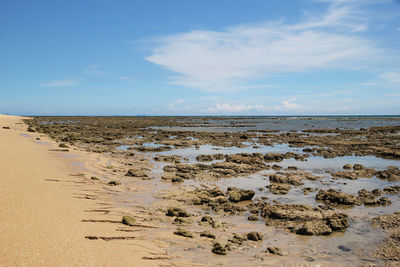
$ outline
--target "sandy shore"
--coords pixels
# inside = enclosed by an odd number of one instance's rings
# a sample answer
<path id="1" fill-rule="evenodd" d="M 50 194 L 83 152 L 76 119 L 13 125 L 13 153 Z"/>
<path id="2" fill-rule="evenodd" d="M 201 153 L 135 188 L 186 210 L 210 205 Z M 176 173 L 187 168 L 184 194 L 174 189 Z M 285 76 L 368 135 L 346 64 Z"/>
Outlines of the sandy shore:
<path id="1" fill-rule="evenodd" d="M 69 163 L 71 157 L 64 157 L 60 151 L 51 151 L 58 147 L 48 139 L 48 145 L 40 145 L 34 140 L 40 135 L 36 133 L 28 133 L 20 117 L 0 115 L 0 257 L 0 266 L 131 266 L 170 265 L 164 260 L 153 259 L 149 260 L 143 259 L 152 255 L 156 258 L 163 254 L 163 244 L 141 239 L 136 232 L 120 232 L 119 237 L 133 237 L 133 240 L 90 240 L 84 237 L 89 236 L 116 237 L 115 223 L 86 223 L 81 220 L 99 220 L 104 219 L 101 213 L 86 212 L 99 207 L 99 203 L 89 197 L 85 197 L 93 188 L 82 182 L 82 178 L 70 175 L 75 171 Z M 116 216 L 114 220 L 120 220 L 121 216 Z M 47 138 L 41 136 L 41 141 Z M 105 218 L 110 220 L 110 214 Z"/>

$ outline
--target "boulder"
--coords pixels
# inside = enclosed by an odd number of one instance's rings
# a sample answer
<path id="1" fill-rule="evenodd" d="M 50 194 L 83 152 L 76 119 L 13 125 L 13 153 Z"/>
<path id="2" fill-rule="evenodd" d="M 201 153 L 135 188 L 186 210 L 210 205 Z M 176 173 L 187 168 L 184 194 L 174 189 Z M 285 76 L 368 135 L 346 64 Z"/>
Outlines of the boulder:
<path id="1" fill-rule="evenodd" d="M 307 221 L 309 222 L 305 222 L 300 229 L 298 229 L 296 233 L 302 235 L 328 235 L 333 232 L 332 231 L 332 230 L 328 225 L 321 221 Z"/>
<path id="2" fill-rule="evenodd" d="M 354 195 L 340 192 L 334 189 L 330 189 L 326 190 L 320 190 L 316 196 L 316 200 L 318 200 L 322 201 L 326 203 L 334 204 L 351 205 L 360 205 L 361 202 L 359 197 L 355 196 Z"/>
<path id="3" fill-rule="evenodd" d="M 236 203 L 241 201 L 250 200 L 252 199 L 255 194 L 255 192 L 251 190 L 240 189 L 233 187 L 229 187 L 227 191 L 229 201 Z"/>

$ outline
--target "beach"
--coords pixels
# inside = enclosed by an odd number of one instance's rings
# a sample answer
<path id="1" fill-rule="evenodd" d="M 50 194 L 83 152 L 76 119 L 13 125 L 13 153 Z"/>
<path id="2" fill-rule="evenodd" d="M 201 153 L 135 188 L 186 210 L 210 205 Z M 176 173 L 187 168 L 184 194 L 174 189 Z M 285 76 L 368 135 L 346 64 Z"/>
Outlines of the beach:
<path id="1" fill-rule="evenodd" d="M 216 266 L 295 266 L 363 266 L 368 264 L 394 266 L 398 263 L 399 199 L 400 187 L 398 143 L 400 127 L 398 117 L 100 117 L 26 117 L 0 116 L 1 164 L 1 265 L 8 266 Z"/>
<path id="2" fill-rule="evenodd" d="M 155 254 L 162 254 L 162 244 L 145 240 L 129 240 L 128 244 L 117 240 L 107 242 L 102 240 L 94 242 L 84 236 L 104 236 L 109 237 L 116 236 L 114 224 L 100 223 L 85 223 L 81 220 L 101 220 L 104 216 L 87 211 L 101 206 L 92 200 L 84 198 L 85 194 L 90 194 L 90 186 L 84 185 L 80 176 L 71 176 L 75 171 L 69 164 L 70 158 L 63 157 L 59 151 L 49 151 L 58 147 L 41 135 L 40 139 L 50 142 L 46 146 L 38 145 L 34 140 L 40 135 L 27 132 L 25 126 L 21 121 L 21 117 L 7 116 L 1 115 L 0 120 L 0 206 L 0 266 L 138 266 L 161 265 L 163 260 L 143 260 L 142 257 L 151 257 Z M 120 236 L 138 236 L 134 233 L 121 232 Z M 113 218 L 109 214 L 106 219 L 121 219 L 121 217 Z M 11 129 L 2 129 L 9 126 Z"/>

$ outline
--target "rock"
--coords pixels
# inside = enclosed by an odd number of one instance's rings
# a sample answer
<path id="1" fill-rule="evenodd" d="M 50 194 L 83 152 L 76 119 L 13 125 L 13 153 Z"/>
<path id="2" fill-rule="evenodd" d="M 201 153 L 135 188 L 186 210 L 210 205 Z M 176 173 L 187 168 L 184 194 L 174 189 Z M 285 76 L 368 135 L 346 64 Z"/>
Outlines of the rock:
<path id="1" fill-rule="evenodd" d="M 307 187 L 306 187 L 302 189 L 303 194 L 306 195 L 307 195 L 311 192 L 317 191 L 316 190 L 315 188 Z"/>
<path id="2" fill-rule="evenodd" d="M 245 164 L 259 166 L 260 166 L 261 169 L 264 165 L 264 164 L 262 161 L 262 155 L 257 153 L 250 154 L 246 153 L 238 153 L 240 154 L 227 155 L 226 157 L 226 161 L 229 162 L 240 164 Z"/>
<path id="3" fill-rule="evenodd" d="M 180 177 L 173 177 L 171 180 L 171 182 L 176 183 L 183 183 L 184 181 L 185 180 Z"/>
<path id="4" fill-rule="evenodd" d="M 213 159 L 213 155 L 200 155 L 196 157 L 196 160 L 198 161 L 207 162 L 215 160 Z"/>
<path id="5" fill-rule="evenodd" d="M 284 159 L 284 155 L 283 154 L 273 153 L 268 153 L 264 155 L 264 160 L 268 162 L 279 162 L 283 160 Z"/>
<path id="6" fill-rule="evenodd" d="M 303 183 L 299 177 L 288 174 L 285 175 L 281 173 L 277 173 L 269 176 L 269 181 L 272 183 L 279 183 L 290 184 L 296 186 L 303 185 Z"/>
<path id="7" fill-rule="evenodd" d="M 243 243 L 244 242 L 248 240 L 246 235 L 234 234 L 233 238 L 228 241 L 230 242 L 237 245 L 241 246 Z"/>
<path id="8" fill-rule="evenodd" d="M 213 229 L 218 228 L 222 228 L 223 226 L 223 224 L 221 222 L 217 221 L 213 221 L 211 224 L 212 228 L 215 228 Z"/>
<path id="9" fill-rule="evenodd" d="M 209 191 L 209 195 L 210 193 L 213 197 L 224 196 L 225 196 L 225 194 L 222 190 L 217 187 L 214 188 Z"/>
<path id="10" fill-rule="evenodd" d="M 214 220 L 213 219 L 211 216 L 205 215 L 207 216 L 203 216 L 201 219 L 201 222 L 205 222 L 211 224 L 212 224 Z"/>
<path id="11" fill-rule="evenodd" d="M 368 191 L 364 189 L 363 189 L 359 191 L 358 194 L 361 200 L 364 204 L 365 205 L 390 205 L 391 203 L 391 202 L 388 198 L 384 197 L 377 199 L 373 193 Z"/>
<path id="12" fill-rule="evenodd" d="M 189 231 L 185 229 L 178 227 L 176 231 L 172 232 L 176 235 L 184 236 L 185 237 L 192 238 L 194 237 L 192 232 Z"/>
<path id="13" fill-rule="evenodd" d="M 343 169 L 348 170 L 352 169 L 353 167 L 353 165 L 351 164 L 345 164 L 343 167 Z"/>
<path id="14" fill-rule="evenodd" d="M 265 252 L 278 255 L 280 256 L 284 256 L 289 254 L 288 253 L 287 251 L 282 249 L 278 247 L 267 247 L 267 251 Z"/>
<path id="15" fill-rule="evenodd" d="M 392 229 L 400 227 L 400 212 L 394 212 L 393 214 L 389 214 L 381 215 L 375 218 L 373 218 L 371 224 L 375 227 L 379 227 L 383 229 Z"/>
<path id="16" fill-rule="evenodd" d="M 196 160 L 202 162 L 209 162 L 215 160 L 222 160 L 226 157 L 222 154 L 214 154 L 210 155 L 200 155 L 196 157 Z"/>
<path id="17" fill-rule="evenodd" d="M 344 252 L 348 252 L 352 250 L 351 249 L 345 246 L 341 245 L 340 246 L 339 244 L 338 249 Z"/>
<path id="18" fill-rule="evenodd" d="M 28 127 L 27 131 L 30 132 L 36 132 L 32 127 Z"/>
<path id="19" fill-rule="evenodd" d="M 278 204 L 274 205 L 268 204 L 264 204 L 261 214 L 266 220 L 266 225 L 281 227 L 289 230 L 298 234 L 309 235 L 323 235 L 331 233 L 333 231 L 344 231 L 349 226 L 348 221 L 348 217 L 346 214 L 336 213 L 332 210 L 327 209 L 315 208 L 307 205 L 295 204 Z"/>
<path id="20" fill-rule="evenodd" d="M 274 164 L 271 168 L 273 169 L 271 170 L 278 171 L 282 169 L 282 167 L 281 166 Z"/>
<path id="21" fill-rule="evenodd" d="M 116 181 L 111 181 L 107 183 L 108 185 L 112 186 L 116 186 L 122 184 L 120 182 Z"/>
<path id="22" fill-rule="evenodd" d="M 381 205 L 386 206 L 391 204 L 391 200 L 386 197 L 382 197 L 379 199 L 377 199 L 373 193 L 368 191 L 364 189 L 363 189 L 358 192 L 358 194 L 359 196 L 364 205 Z"/>
<path id="23" fill-rule="evenodd" d="M 385 197 L 381 197 L 379 200 L 379 204 L 383 206 L 387 206 L 392 204 L 391 200 L 389 198 Z"/>
<path id="24" fill-rule="evenodd" d="M 201 237 L 205 237 L 214 239 L 216 238 L 215 235 L 208 231 L 203 231 L 205 232 L 201 232 L 200 235 Z"/>
<path id="25" fill-rule="evenodd" d="M 366 168 L 362 165 L 358 164 L 359 165 L 355 164 L 353 168 L 354 171 L 342 171 L 331 173 L 332 177 L 337 178 L 342 178 L 346 179 L 355 180 L 359 178 L 369 178 L 373 177 L 376 173 L 374 169 L 370 169 Z"/>
<path id="26" fill-rule="evenodd" d="M 336 213 L 329 217 L 328 216 L 327 222 L 330 227 L 333 231 L 345 231 L 346 228 L 349 227 L 348 216 L 347 214 L 341 213 Z"/>
<path id="27" fill-rule="evenodd" d="M 273 183 L 268 186 L 269 190 L 274 194 L 278 194 L 283 195 L 281 194 L 286 194 L 290 191 L 291 187 L 290 185 L 286 184 L 277 184 Z"/>
<path id="28" fill-rule="evenodd" d="M 122 223 L 126 225 L 131 226 L 135 225 L 136 219 L 130 216 L 123 216 L 122 221 Z"/>
<path id="29" fill-rule="evenodd" d="M 263 237 L 261 233 L 257 232 L 253 232 L 255 231 L 248 233 L 247 235 L 247 239 L 253 241 L 259 241 L 263 240 Z"/>
<path id="30" fill-rule="evenodd" d="M 247 200 L 251 200 L 255 194 L 255 192 L 251 190 L 240 189 L 233 187 L 229 187 L 227 191 L 229 201 L 237 203 L 238 202 Z"/>
<path id="31" fill-rule="evenodd" d="M 254 215 L 250 215 L 248 218 L 249 221 L 257 221 L 258 219 L 258 215 L 252 214 Z"/>
<path id="32" fill-rule="evenodd" d="M 391 166 L 389 166 L 387 170 L 381 171 L 377 171 L 375 176 L 381 179 L 386 179 L 390 181 L 399 181 L 400 179 L 400 171 L 397 167 Z"/>
<path id="33" fill-rule="evenodd" d="M 400 193 L 400 186 L 388 186 L 390 187 L 385 187 L 383 190 L 384 193 L 395 195 Z"/>
<path id="34" fill-rule="evenodd" d="M 137 169 L 129 169 L 125 175 L 125 176 L 132 177 L 148 177 L 148 176 L 144 171 Z"/>
<path id="35" fill-rule="evenodd" d="M 297 230 L 297 232 L 295 233 L 302 235 L 327 235 L 331 233 L 332 233 L 332 229 L 327 225 L 324 223 L 320 221 L 307 221 L 309 222 L 305 222 L 301 228 Z"/>
<path id="36" fill-rule="evenodd" d="M 213 247 L 211 251 L 215 254 L 220 255 L 226 255 L 226 252 L 228 248 L 229 250 L 229 246 L 226 240 L 221 238 L 219 238 L 214 242 Z"/>
<path id="37" fill-rule="evenodd" d="M 64 143 L 60 143 L 59 146 L 61 148 L 69 148 L 69 146 L 68 145 Z"/>
<path id="38" fill-rule="evenodd" d="M 282 220 L 297 221 L 302 222 L 312 220 L 322 220 L 323 218 L 321 211 L 308 205 L 298 204 L 279 204 L 275 205 L 265 205 L 262 211 L 262 216 L 266 218 Z"/>
<path id="39" fill-rule="evenodd" d="M 354 195 L 340 192 L 334 189 L 330 189 L 328 190 L 320 190 L 316 196 L 316 200 L 318 200 L 322 201 L 326 203 L 336 204 L 349 205 L 360 205 L 361 203 L 360 199 Z"/>
<path id="40" fill-rule="evenodd" d="M 154 157 L 154 160 L 159 162 L 174 163 L 180 163 L 181 158 L 182 158 L 181 156 L 173 155 L 168 156 L 156 155 L 158 156 Z"/>
<path id="41" fill-rule="evenodd" d="M 1 127 L 4 129 L 10 129 L 10 127 L 6 126 Z"/>
<path id="42" fill-rule="evenodd" d="M 100 179 L 94 176 L 91 176 L 91 180 L 98 180 Z"/>
<path id="43" fill-rule="evenodd" d="M 175 217 L 174 222 L 176 224 L 192 224 L 192 221 L 190 219 L 182 217 Z"/>
<path id="44" fill-rule="evenodd" d="M 188 213 L 184 210 L 178 207 L 170 207 L 172 208 L 168 208 L 167 211 L 166 216 L 170 216 L 173 217 L 173 216 L 180 217 L 190 217 L 190 214 Z"/>
<path id="45" fill-rule="evenodd" d="M 376 196 L 380 196 L 384 195 L 384 191 L 379 189 L 375 189 L 371 191 L 372 194 Z"/>
<path id="46" fill-rule="evenodd" d="M 354 164 L 353 166 L 353 170 L 361 170 L 366 169 L 364 168 L 366 167 L 361 164 Z"/>

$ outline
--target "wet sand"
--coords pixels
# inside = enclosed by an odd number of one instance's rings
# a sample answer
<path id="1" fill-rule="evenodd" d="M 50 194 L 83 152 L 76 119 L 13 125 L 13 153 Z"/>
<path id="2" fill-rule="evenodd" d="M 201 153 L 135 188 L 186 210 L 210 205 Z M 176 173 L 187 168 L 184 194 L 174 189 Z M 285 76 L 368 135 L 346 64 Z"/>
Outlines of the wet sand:
<path id="1" fill-rule="evenodd" d="M 154 240 L 144 240 L 138 232 L 115 232 L 116 223 L 86 223 L 81 220 L 121 220 L 121 213 L 114 211 L 106 214 L 87 211 L 99 209 L 109 206 L 107 202 L 89 198 L 96 191 L 96 187 L 83 181 L 81 176 L 71 176 L 77 172 L 71 161 L 71 157 L 63 157 L 63 152 L 50 150 L 58 149 L 55 143 L 36 133 L 28 133 L 20 117 L 0 115 L 0 254 L 0 266 L 152 266 L 165 265 L 164 249 L 168 244 Z M 88 240 L 85 236 L 108 237 L 136 237 L 131 240 Z M 76 157 L 86 158 L 90 163 L 90 156 L 73 150 Z M 36 144 L 35 139 L 39 136 L 47 145 Z M 152 258 L 151 260 L 143 259 L 143 257 Z"/>

